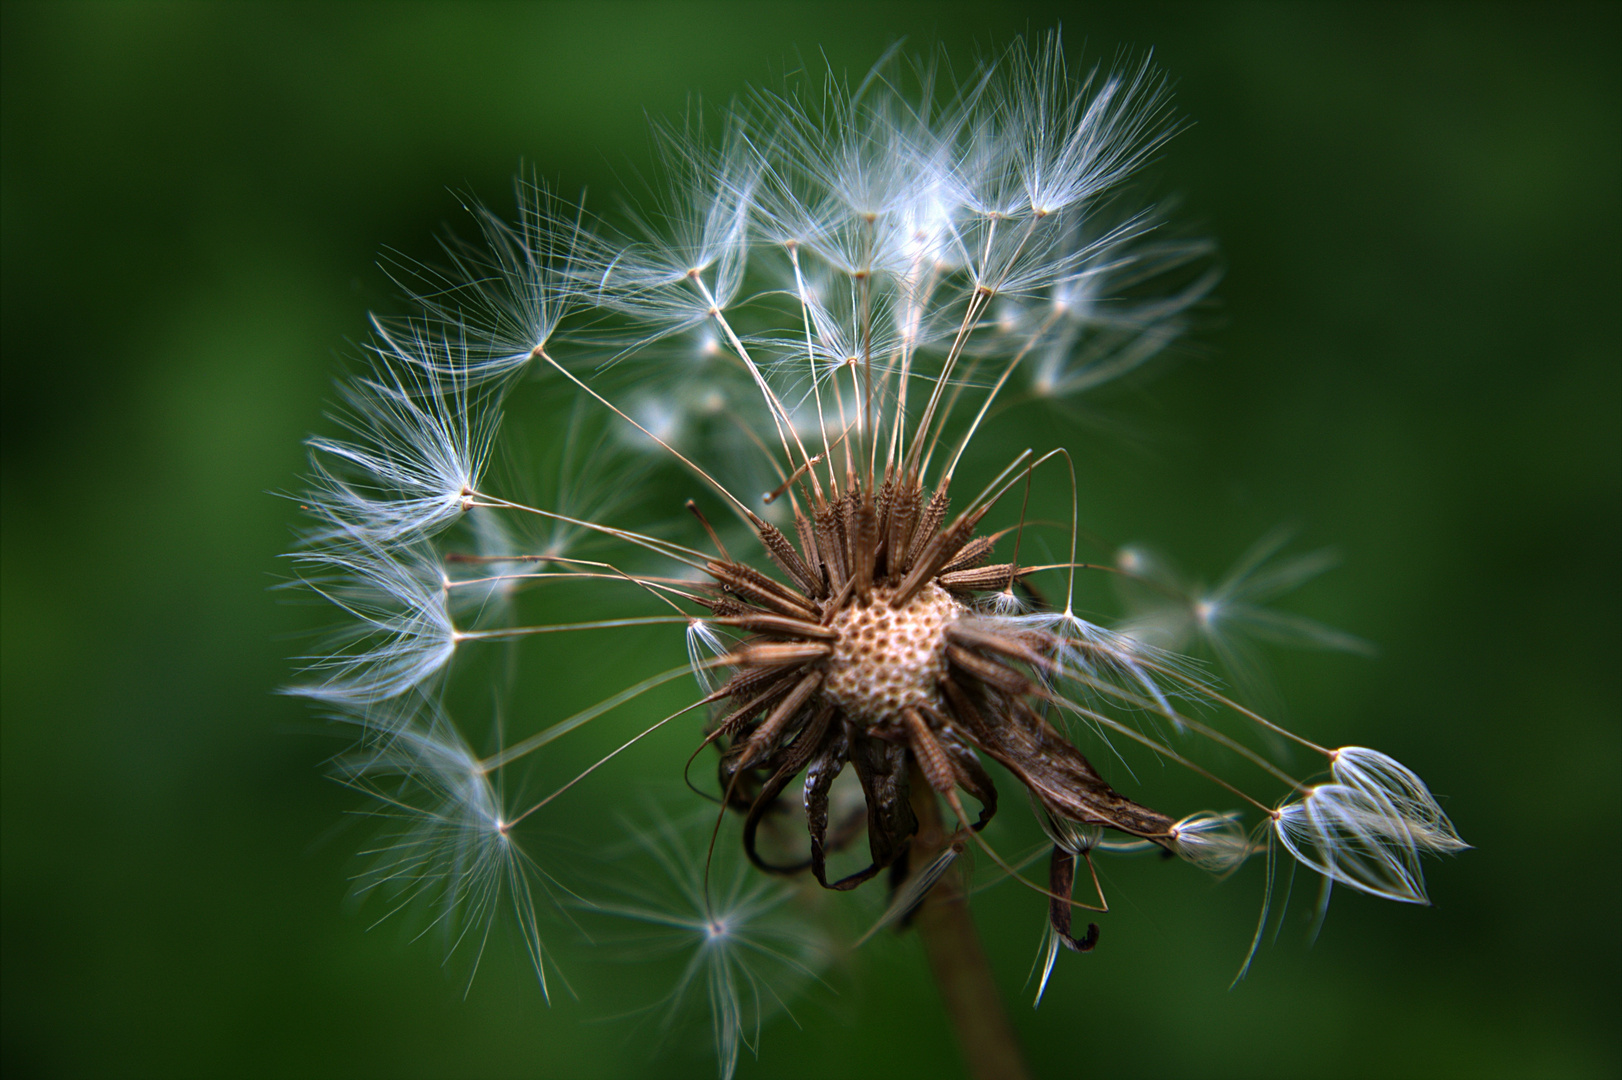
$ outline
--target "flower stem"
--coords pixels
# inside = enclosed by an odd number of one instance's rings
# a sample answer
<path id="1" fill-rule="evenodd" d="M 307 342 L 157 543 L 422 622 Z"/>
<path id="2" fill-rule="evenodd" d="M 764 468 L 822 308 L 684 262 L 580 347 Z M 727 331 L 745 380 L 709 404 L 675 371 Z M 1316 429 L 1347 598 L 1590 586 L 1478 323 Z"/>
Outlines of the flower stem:
<path id="1" fill-rule="evenodd" d="M 976 1080 L 1025 1080 L 1028 1074 L 1021 1049 L 1005 1010 L 969 910 L 967 891 L 957 866 L 949 867 L 922 901 L 912 921 L 924 943 L 928 960 L 965 1062 L 968 1075 Z M 916 873 L 949 842 L 935 794 L 915 766 L 911 778 L 912 804 L 919 821 L 919 831 L 913 841 L 909 869 Z"/>

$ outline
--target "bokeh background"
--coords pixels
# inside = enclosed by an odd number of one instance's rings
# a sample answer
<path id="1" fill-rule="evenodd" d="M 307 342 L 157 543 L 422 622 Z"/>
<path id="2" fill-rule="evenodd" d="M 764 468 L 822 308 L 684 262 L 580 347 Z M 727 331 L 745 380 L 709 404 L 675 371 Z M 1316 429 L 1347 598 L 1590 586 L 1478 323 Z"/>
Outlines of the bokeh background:
<path id="1" fill-rule="evenodd" d="M 3 850 L 3 1069 L 6 1077 L 288 1075 L 616 1077 L 714 1075 L 702 1044 L 614 1018 L 654 985 L 638 964 L 565 964 L 577 993 L 545 1005 L 510 948 L 494 949 L 470 994 L 437 951 L 344 899 L 364 832 L 342 827 L 357 798 L 323 778 L 322 763 L 341 746 L 297 701 L 274 695 L 316 614 L 274 596 L 304 435 L 325 430 L 332 375 L 372 309 L 400 308 L 375 259 L 385 246 L 427 259 L 465 189 L 504 207 L 520 161 L 602 205 L 647 159 L 646 116 L 676 116 L 693 94 L 719 102 L 807 63 L 860 72 L 895 38 L 940 42 L 959 59 L 1060 22 L 1079 56 L 1153 48 L 1193 125 L 1159 158 L 1156 181 L 1225 252 L 1219 311 L 1143 393 L 1120 396 L 1107 426 L 1046 420 L 1005 438 L 1078 450 L 1086 527 L 1109 543 L 1147 539 L 1209 578 L 1271 527 L 1294 525 L 1300 550 L 1333 544 L 1344 563 L 1288 604 L 1378 644 L 1378 658 L 1276 653 L 1273 682 L 1290 718 L 1315 736 L 1382 747 L 1425 775 L 1475 850 L 1430 868 L 1431 910 L 1340 894 L 1315 945 L 1301 903 L 1242 985 L 1227 987 L 1249 940 L 1261 887 L 1255 868 L 1217 886 L 1184 867 L 1121 866 L 1098 953 L 1066 958 L 1040 1011 L 1024 985 L 1042 921 L 1040 900 L 1005 886 L 976 899 L 991 956 L 1039 1076 L 1614 1077 L 1622 1067 L 1619 556 L 1622 59 L 1618 5 L 865 3 L 391 5 L 5 3 L 0 27 L 3 227 Z M 915 941 L 881 940 L 766 1036 L 740 1076 L 952 1076 L 959 1066 Z M 582 821 L 606 819 L 639 788 L 666 785 L 682 731 L 576 805 Z M 617 663 L 561 652 L 572 699 L 621 686 Z M 513 710 L 553 709 L 541 693 Z"/>

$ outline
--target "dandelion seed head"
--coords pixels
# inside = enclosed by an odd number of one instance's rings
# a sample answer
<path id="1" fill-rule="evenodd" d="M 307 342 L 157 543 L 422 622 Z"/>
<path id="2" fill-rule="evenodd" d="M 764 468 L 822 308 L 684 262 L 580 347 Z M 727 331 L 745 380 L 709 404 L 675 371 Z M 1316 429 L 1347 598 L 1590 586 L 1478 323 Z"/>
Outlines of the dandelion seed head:
<path id="1" fill-rule="evenodd" d="M 365 371 L 341 384 L 340 436 L 310 440 L 309 528 L 292 560 L 307 588 L 332 604 L 343 623 L 306 663 L 305 693 L 361 737 L 338 768 L 390 824 L 364 881 L 425 905 L 456 946 L 481 949 L 498 911 L 510 912 L 544 981 L 536 892 L 553 889 L 519 835 L 584 778 L 669 721 L 698 713 L 719 802 L 742 817 L 742 845 L 692 840 L 668 821 L 633 831 L 637 857 L 652 864 L 580 909 L 657 929 L 684 966 L 660 1013 L 702 1009 L 725 1078 L 789 986 L 814 972 L 828 952 L 789 900 L 803 881 L 843 893 L 887 871 L 901 897 L 923 898 L 971 842 L 1021 881 L 981 833 L 1011 776 L 1051 842 L 1039 999 L 1061 951 L 1089 951 L 1097 934 L 1071 930 L 1078 864 L 1155 849 L 1219 876 L 1281 850 L 1330 881 L 1403 902 L 1427 902 L 1419 858 L 1466 847 L 1424 782 L 1394 759 L 1362 747 L 1328 750 L 1281 727 L 1225 689 L 1219 671 L 1244 688 L 1252 668 L 1244 638 L 1356 649 L 1358 640 L 1268 605 L 1334 562 L 1327 552 L 1282 556 L 1283 534 L 1266 536 L 1211 587 L 1187 580 L 1144 546 L 1115 553 L 1120 620 L 1073 608 L 1086 562 L 1074 460 L 1060 448 L 985 470 L 977 434 L 1030 397 L 1056 403 L 1135 372 L 1183 338 L 1219 276 L 1210 242 L 1184 237 L 1127 182 L 1178 128 L 1164 79 L 1147 60 L 1072 73 L 1057 36 L 1021 43 L 956 78 L 943 64 L 894 52 L 858 83 L 830 76 L 820 92 L 767 94 L 660 130 L 656 179 L 615 225 L 522 182 L 516 223 L 476 206 L 477 243 L 447 242 L 445 269 L 400 265 L 421 310 L 405 320 L 376 319 Z M 507 640 L 513 666 L 534 663 L 561 634 L 595 635 L 612 668 L 641 660 L 624 635 L 633 626 L 684 634 L 689 663 L 475 755 L 446 706 L 480 668 L 455 655 Z M 510 805 L 506 794 L 569 733 L 691 669 L 704 693 L 537 801 Z M 577 409 L 541 432 L 556 453 L 531 491 L 529 467 L 488 468 L 503 409 L 524 394 L 575 394 Z M 1188 769 L 1260 814 L 1163 812 L 1133 754 Z M 641 482 L 669 467 L 686 472 L 703 534 L 677 532 L 674 505 Z M 1072 515 L 1057 544 L 1029 492 L 1069 475 Z M 575 620 L 523 625 L 531 589 L 563 592 L 585 611 Z M 1326 759 L 1330 779 L 1312 786 L 1289 773 L 1284 740 Z M 921 821 L 942 800 L 965 827 L 933 852 Z M 843 877 L 829 878 L 829 859 L 851 845 L 869 856 Z M 1253 795 L 1236 774 L 1278 785 Z M 979 495 L 961 477 L 993 474 Z M 655 614 L 625 614 L 627 596 Z"/>

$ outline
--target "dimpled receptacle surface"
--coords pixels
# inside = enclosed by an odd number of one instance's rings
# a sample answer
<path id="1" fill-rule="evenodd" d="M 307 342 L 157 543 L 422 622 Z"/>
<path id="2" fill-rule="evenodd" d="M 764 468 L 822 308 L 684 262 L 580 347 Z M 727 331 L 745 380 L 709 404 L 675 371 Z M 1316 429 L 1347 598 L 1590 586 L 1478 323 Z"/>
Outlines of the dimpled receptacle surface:
<path id="1" fill-rule="evenodd" d="M 838 634 L 822 690 L 849 714 L 871 724 L 894 719 L 903 707 L 931 705 L 939 699 L 938 682 L 945 670 L 946 627 L 964 612 L 964 607 L 933 582 L 919 591 L 906 605 L 898 609 L 890 607 L 891 589 L 875 588 L 867 603 L 855 602 L 839 612 L 830 625 Z"/>

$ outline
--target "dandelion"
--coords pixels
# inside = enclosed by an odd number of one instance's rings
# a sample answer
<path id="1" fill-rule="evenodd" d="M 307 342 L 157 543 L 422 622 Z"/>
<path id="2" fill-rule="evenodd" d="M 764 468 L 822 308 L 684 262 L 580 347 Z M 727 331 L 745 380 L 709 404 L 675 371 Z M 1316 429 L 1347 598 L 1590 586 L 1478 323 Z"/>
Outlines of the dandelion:
<path id="1" fill-rule="evenodd" d="M 315 521 L 294 557 L 307 583 L 347 620 L 299 689 L 362 728 L 361 748 L 341 773 L 407 822 L 378 845 L 376 883 L 424 882 L 462 938 L 486 934 L 500 898 L 517 909 L 527 952 L 542 970 L 544 915 L 527 883 L 557 879 L 517 848 L 517 839 L 653 730 L 689 722 L 722 811 L 701 854 L 664 828 L 635 835 L 669 887 L 661 899 L 636 886 L 571 905 L 665 929 L 690 955 L 671 1002 L 703 986 L 723 1078 L 783 989 L 760 965 L 810 970 L 804 940 L 767 931 L 802 887 L 849 892 L 882 875 L 894 893 L 879 926 L 917 926 L 932 956 L 973 1068 L 990 1073 L 1019 1065 L 965 906 L 964 851 L 1042 898 L 1039 1001 L 1063 952 L 1094 949 L 1101 930 L 1074 913 L 1109 911 L 1094 859 L 1152 849 L 1223 877 L 1255 855 L 1288 856 L 1327 881 L 1403 902 L 1426 902 L 1420 859 L 1465 847 L 1419 776 L 1376 750 L 1323 747 L 1245 705 L 1183 649 L 1204 641 L 1246 682 L 1236 632 L 1346 647 L 1356 640 L 1262 605 L 1328 566 L 1322 554 L 1275 561 L 1281 539 L 1264 540 L 1214 590 L 1191 587 L 1140 548 L 1123 550 L 1112 568 L 1079 562 L 1075 466 L 1062 448 L 990 464 L 971 454 L 978 433 L 1019 402 L 1064 400 L 1139 368 L 1183 334 L 1215 280 L 1210 243 L 1177 237 L 1128 182 L 1177 129 L 1164 79 L 1147 61 L 1073 78 L 1057 37 L 1015 47 L 956 80 L 894 51 L 863 80 L 771 94 L 660 134 L 661 181 L 623 229 L 566 209 L 533 180 L 520 185 L 517 225 L 476 209 L 484 247 L 451 244 L 449 269 L 399 275 L 428 285 L 411 319 L 375 322 L 371 374 L 344 383 L 346 441 L 315 439 L 308 507 Z M 537 662 L 558 638 L 589 635 L 616 670 L 637 663 L 623 636 L 639 627 L 683 637 L 689 662 L 656 675 L 638 672 L 611 698 L 473 756 L 447 716 L 461 680 L 479 677 L 470 655 L 503 641 L 517 664 Z M 565 427 L 562 478 L 536 499 L 486 468 L 501 409 L 524 392 L 568 397 L 623 437 L 586 440 L 579 410 Z M 535 789 L 557 739 L 617 721 L 610 750 L 567 781 L 507 806 L 501 792 Z M 1126 761 L 1141 752 L 1190 772 L 1220 808 L 1162 810 Z M 987 833 L 1009 784 L 1022 788 L 1048 841 L 1038 853 L 1004 853 Z M 638 456 L 683 470 L 696 494 L 674 503 L 602 470 L 612 456 Z M 1127 616 L 1115 627 L 1076 612 L 1076 576 L 1111 572 L 1121 584 Z M 645 694 L 692 672 L 698 698 L 659 720 L 638 715 Z M 1029 490 L 1041 482 L 1069 492 L 1068 529 L 1027 520 Z M 1285 744 L 1313 762 L 1302 776 L 1286 767 Z M 751 868 L 741 877 L 724 868 L 731 844 Z M 1046 853 L 1046 878 L 1025 874 Z"/>

